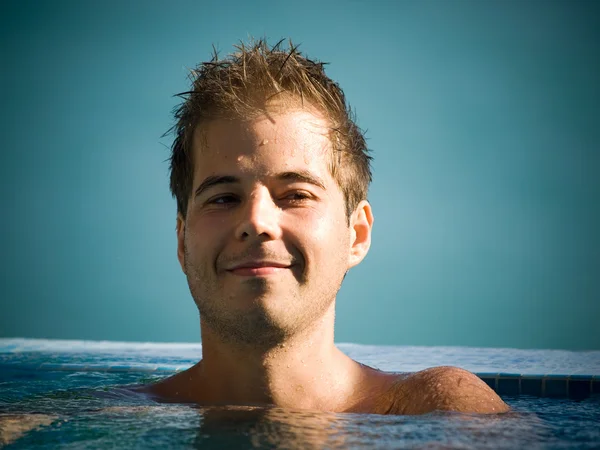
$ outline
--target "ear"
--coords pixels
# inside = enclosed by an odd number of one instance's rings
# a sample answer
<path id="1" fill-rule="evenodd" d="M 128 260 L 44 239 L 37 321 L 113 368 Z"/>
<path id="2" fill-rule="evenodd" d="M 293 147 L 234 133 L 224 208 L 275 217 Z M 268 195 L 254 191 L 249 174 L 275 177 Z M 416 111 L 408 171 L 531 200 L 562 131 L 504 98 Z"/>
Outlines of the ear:
<path id="1" fill-rule="evenodd" d="M 185 220 L 182 215 L 178 212 L 177 219 L 176 227 L 177 241 L 177 256 L 182 270 L 185 274 L 185 240 L 184 242 L 185 234 Z"/>
<path id="2" fill-rule="evenodd" d="M 364 259 L 369 250 L 371 242 L 371 235 L 374 219 L 370 205 L 367 200 L 363 200 L 359 204 L 352 215 L 350 219 L 351 243 L 349 263 L 349 268 L 356 266 Z"/>

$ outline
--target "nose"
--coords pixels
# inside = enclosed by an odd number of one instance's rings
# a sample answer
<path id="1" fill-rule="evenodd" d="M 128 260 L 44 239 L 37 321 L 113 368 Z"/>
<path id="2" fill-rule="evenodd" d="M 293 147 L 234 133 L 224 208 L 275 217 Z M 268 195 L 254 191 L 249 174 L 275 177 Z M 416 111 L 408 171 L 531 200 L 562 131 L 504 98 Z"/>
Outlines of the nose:
<path id="1" fill-rule="evenodd" d="M 274 201 L 269 190 L 265 187 L 259 187 L 253 191 L 239 210 L 241 215 L 239 222 L 236 229 L 236 237 L 241 240 L 245 240 L 260 237 L 270 240 L 278 239 L 281 235 L 280 220 L 281 210 Z"/>

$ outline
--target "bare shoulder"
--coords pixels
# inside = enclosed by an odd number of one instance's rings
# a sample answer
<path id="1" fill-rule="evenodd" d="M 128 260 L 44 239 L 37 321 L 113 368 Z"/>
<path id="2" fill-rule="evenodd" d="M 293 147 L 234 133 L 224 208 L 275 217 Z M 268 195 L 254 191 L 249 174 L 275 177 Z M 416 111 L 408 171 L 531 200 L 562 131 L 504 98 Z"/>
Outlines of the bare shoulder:
<path id="1" fill-rule="evenodd" d="M 175 374 L 168 377 L 155 382 L 149 384 L 141 385 L 132 388 L 135 392 L 139 392 L 153 396 L 160 397 L 165 397 L 168 392 L 169 394 L 178 383 L 179 374 Z"/>
<path id="2" fill-rule="evenodd" d="M 149 395 L 155 399 L 164 402 L 186 402 L 190 394 L 189 380 L 191 382 L 190 369 L 182 371 L 151 384 L 144 385 L 136 387 L 131 390 Z"/>
<path id="3" fill-rule="evenodd" d="M 431 368 L 402 377 L 397 381 L 389 392 L 391 408 L 389 414 L 422 414 L 434 411 L 452 411 L 470 413 L 491 414 L 507 412 L 510 408 L 489 386 L 478 377 L 472 373 L 456 367 L 443 366 Z"/>

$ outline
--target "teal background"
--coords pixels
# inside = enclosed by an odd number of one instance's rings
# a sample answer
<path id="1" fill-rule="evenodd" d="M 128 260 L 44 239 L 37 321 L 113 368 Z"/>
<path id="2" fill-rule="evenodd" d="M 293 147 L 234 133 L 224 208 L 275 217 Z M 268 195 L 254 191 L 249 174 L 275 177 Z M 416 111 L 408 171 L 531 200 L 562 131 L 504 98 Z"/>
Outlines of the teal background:
<path id="1" fill-rule="evenodd" d="M 198 316 L 176 259 L 175 204 L 168 191 L 167 162 L 171 137 L 160 137 L 172 124 L 170 113 L 178 100 L 172 96 L 188 88 L 187 69 L 209 58 L 212 42 L 226 54 L 239 39 L 266 36 L 272 43 L 289 36 L 311 57 L 330 62 L 327 73 L 342 85 L 374 152 L 374 181 L 369 195 L 376 217 L 372 249 L 366 260 L 348 276 L 338 298 L 336 341 L 372 344 L 453 345 L 535 348 L 600 349 L 600 72 L 600 4 L 592 1 L 388 1 L 216 2 L 4 1 L 0 4 L 1 102 L 0 337 L 23 337 L 151 341 L 198 341 Z"/>

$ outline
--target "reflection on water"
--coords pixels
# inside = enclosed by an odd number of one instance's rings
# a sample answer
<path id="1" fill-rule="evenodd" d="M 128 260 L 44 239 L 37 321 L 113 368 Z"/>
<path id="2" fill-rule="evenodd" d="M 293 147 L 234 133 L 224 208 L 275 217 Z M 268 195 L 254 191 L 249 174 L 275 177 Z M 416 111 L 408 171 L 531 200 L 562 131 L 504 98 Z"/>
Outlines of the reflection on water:
<path id="1" fill-rule="evenodd" d="M 600 444 L 600 431 L 590 428 L 600 417 L 600 403 L 592 400 L 578 404 L 564 400 L 562 406 L 577 412 L 576 421 L 554 414 L 540 414 L 522 409 L 531 409 L 531 402 L 546 403 L 548 399 L 513 399 L 513 406 L 517 410 L 507 414 L 491 415 L 472 415 L 449 413 L 441 413 L 418 416 L 388 416 L 357 414 L 340 414 L 292 410 L 274 407 L 268 408 L 236 407 L 198 408 L 198 432 L 194 440 L 194 448 L 305 448 L 309 449 L 336 448 L 510 448 L 538 447 L 542 442 L 549 446 L 555 445 L 579 432 L 580 444 Z M 560 430 L 559 423 L 567 430 Z M 554 421 L 545 419 L 553 416 Z"/>
<path id="2" fill-rule="evenodd" d="M 302 411 L 293 411 L 274 407 L 270 408 L 258 407 L 225 407 L 221 408 L 199 408 L 200 418 L 200 423 L 195 443 L 197 448 L 302 448 L 313 449 L 329 447 L 345 448 L 344 430 L 345 424 L 343 418 L 337 414 Z"/>
<path id="3" fill-rule="evenodd" d="M 532 424 L 539 422 L 535 415 L 512 414 L 491 416 L 479 416 L 456 414 L 433 414 L 417 417 L 383 416 L 359 414 L 340 414 L 292 410 L 280 408 L 223 407 L 223 408 L 200 408 L 200 424 L 195 443 L 197 448 L 304 448 L 308 449 L 361 447 L 366 448 L 374 445 L 387 448 L 408 447 L 414 448 L 429 447 L 441 448 L 484 447 L 492 441 L 495 448 L 502 447 L 502 442 L 511 437 L 514 445 L 514 434 L 524 437 L 526 432 L 532 442 L 538 441 L 547 432 L 539 427 L 533 428 Z"/>
<path id="4" fill-rule="evenodd" d="M 380 448 L 514 448 L 560 446 L 572 442 L 573 433 L 578 433 L 579 447 L 589 446 L 600 439 L 599 431 L 592 431 L 591 424 L 600 417 L 597 402 L 588 412 L 579 408 L 576 424 L 563 422 L 561 427 L 532 412 L 518 412 L 493 416 L 479 416 L 459 414 L 432 414 L 421 416 L 386 416 L 355 414 L 339 414 L 292 410 L 274 407 L 198 407 L 183 405 L 160 405 L 110 406 L 100 409 L 83 411 L 76 415 L 62 416 L 46 427 L 33 430 L 13 443 L 12 448 L 72 448 L 192 448 L 215 449 L 250 448 L 267 449 Z"/>

